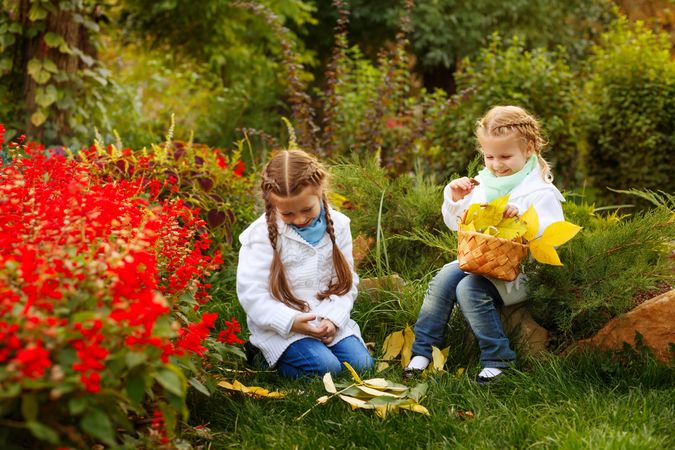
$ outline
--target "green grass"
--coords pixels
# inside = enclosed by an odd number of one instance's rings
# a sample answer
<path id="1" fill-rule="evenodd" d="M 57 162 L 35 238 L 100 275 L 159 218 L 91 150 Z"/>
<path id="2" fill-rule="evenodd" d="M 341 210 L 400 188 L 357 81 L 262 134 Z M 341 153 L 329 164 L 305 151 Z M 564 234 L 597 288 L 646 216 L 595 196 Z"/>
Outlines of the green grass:
<path id="1" fill-rule="evenodd" d="M 519 359 L 516 370 L 494 386 L 481 387 L 472 380 L 478 370 L 478 351 L 460 314 L 455 314 L 451 321 L 449 341 L 452 345 L 446 373 L 426 379 L 430 389 L 422 402 L 431 412 L 430 418 L 405 411 L 381 420 L 370 411 L 354 411 L 340 399 L 332 399 L 328 404 L 318 406 L 300 421 L 294 419 L 315 405 L 316 398 L 326 394 L 320 379 L 297 381 L 283 380 L 272 372 L 238 376 L 244 384 L 288 391 L 288 397 L 282 400 L 252 399 L 218 390 L 209 398 L 193 392 L 190 399 L 190 425 L 207 424 L 214 438 L 208 442 L 188 433 L 194 444 L 203 444 L 212 449 L 231 448 L 313 449 L 318 448 L 464 448 L 468 449 L 537 448 L 586 449 L 675 449 L 675 366 L 656 363 L 647 353 L 626 352 L 612 356 L 594 353 L 566 356 L 549 356 L 542 359 Z M 385 335 L 414 322 L 431 274 L 419 281 L 411 282 L 400 292 L 361 293 L 356 303 L 353 316 L 361 326 L 365 340 L 375 342 L 377 355 Z M 234 315 L 244 322 L 244 316 L 232 292 L 223 288 L 220 304 L 212 309 L 228 316 Z M 365 374 L 400 381 L 400 367 L 393 367 L 381 374 Z M 459 411 L 471 411 L 474 418 L 460 417 Z M 453 375 L 459 367 L 466 368 L 465 374 L 458 377 Z"/>
<path id="2" fill-rule="evenodd" d="M 429 391 L 422 402 L 430 411 L 431 417 L 405 412 L 381 420 L 369 411 L 353 411 L 338 398 L 317 407 L 300 421 L 294 419 L 314 405 L 315 399 L 325 394 L 321 380 L 297 381 L 282 380 L 273 374 L 258 374 L 240 380 L 245 383 L 286 390 L 289 396 L 283 400 L 257 400 L 218 392 L 210 398 L 193 396 L 191 424 L 207 423 L 214 434 L 211 448 L 439 448 L 565 448 L 660 449 L 675 448 L 675 396 L 673 367 L 660 366 L 643 357 L 639 363 L 622 364 L 601 355 L 588 354 L 568 358 L 552 357 L 542 360 L 526 360 L 527 369 L 511 372 L 506 379 L 493 386 L 481 387 L 471 380 L 477 369 L 470 368 L 467 375 L 442 374 L 428 379 Z M 390 379 L 399 379 L 399 370 L 392 369 L 384 375 Z M 471 411 L 474 418 L 460 417 L 458 411 Z"/>

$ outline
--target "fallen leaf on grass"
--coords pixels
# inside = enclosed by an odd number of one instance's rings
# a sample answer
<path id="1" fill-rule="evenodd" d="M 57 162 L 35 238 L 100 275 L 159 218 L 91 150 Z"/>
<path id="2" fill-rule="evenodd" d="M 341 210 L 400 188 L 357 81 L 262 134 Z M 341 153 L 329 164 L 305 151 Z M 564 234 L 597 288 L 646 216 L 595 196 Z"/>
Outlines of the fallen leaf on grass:
<path id="1" fill-rule="evenodd" d="M 222 387 L 228 390 L 242 393 L 246 395 L 258 398 L 272 398 L 276 399 L 283 398 L 287 395 L 285 393 L 274 391 L 270 391 L 264 388 L 256 386 L 252 386 L 248 387 L 236 380 L 231 383 L 224 381 L 219 381 L 218 386 Z"/>

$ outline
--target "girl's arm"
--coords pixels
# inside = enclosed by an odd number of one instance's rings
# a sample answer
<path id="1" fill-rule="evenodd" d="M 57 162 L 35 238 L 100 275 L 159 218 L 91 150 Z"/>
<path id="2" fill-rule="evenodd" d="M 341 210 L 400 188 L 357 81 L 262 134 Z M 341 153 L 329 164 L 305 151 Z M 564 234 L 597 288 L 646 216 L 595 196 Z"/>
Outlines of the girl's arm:
<path id="1" fill-rule="evenodd" d="M 449 184 L 444 188 L 443 195 L 442 215 L 445 223 L 451 230 L 456 231 L 458 230 L 458 224 L 464 212 L 471 203 L 475 190 L 472 191 L 459 201 L 453 201 L 451 185 Z"/>
<path id="2" fill-rule="evenodd" d="M 563 212 L 561 203 L 554 192 L 550 190 L 539 192 L 532 202 L 539 219 L 539 230 L 537 236 L 540 236 L 549 225 L 555 222 L 564 220 Z M 521 214 L 525 211 L 520 211 L 519 214 Z"/>
<path id="3" fill-rule="evenodd" d="M 349 292 L 341 296 L 333 295 L 321 302 L 312 312 L 316 316 L 324 319 L 328 319 L 339 328 L 343 328 L 348 324 L 353 306 L 354 301 L 357 295 L 357 287 L 359 280 L 358 276 L 354 270 L 354 265 L 352 251 L 352 239 L 349 224 L 340 232 L 336 231 L 336 243 L 342 253 L 350 266 L 352 274 L 352 286 Z"/>
<path id="4" fill-rule="evenodd" d="M 269 271 L 272 261 L 273 251 L 269 243 L 258 241 L 254 241 L 242 246 L 239 255 L 239 263 L 237 269 L 237 292 L 238 298 L 249 319 L 262 329 L 269 329 L 284 337 L 290 336 L 294 319 L 300 312 L 276 300 L 270 293 L 268 283 Z"/>

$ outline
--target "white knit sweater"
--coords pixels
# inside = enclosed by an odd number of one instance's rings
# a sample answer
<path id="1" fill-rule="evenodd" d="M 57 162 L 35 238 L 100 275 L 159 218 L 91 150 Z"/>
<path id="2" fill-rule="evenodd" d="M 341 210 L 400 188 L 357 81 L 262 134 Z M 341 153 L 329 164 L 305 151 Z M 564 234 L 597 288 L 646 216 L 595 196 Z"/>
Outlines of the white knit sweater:
<path id="1" fill-rule="evenodd" d="M 554 185 L 543 180 L 540 167 L 538 166 L 518 185 L 510 192 L 509 204 L 516 206 L 521 215 L 533 204 L 538 215 L 540 228 L 538 232 L 539 236 L 549 224 L 564 220 L 561 202 L 565 201 L 562 195 Z M 472 192 L 463 199 L 457 202 L 453 201 L 449 183 L 444 190 L 444 200 L 442 208 L 442 213 L 445 224 L 452 230 L 456 231 L 461 218 L 468 206 L 474 203 L 486 203 L 486 193 L 483 184 L 476 186 Z M 499 292 L 505 305 L 514 304 L 526 300 L 527 292 L 524 281 L 528 278 L 521 272 L 514 282 L 507 282 L 487 277 L 495 286 Z M 480 175 L 475 178 L 482 183 Z"/>
<path id="2" fill-rule="evenodd" d="M 349 317 L 357 294 L 357 286 L 359 279 L 353 268 L 352 240 L 348 216 L 331 209 L 330 214 L 334 223 L 336 243 L 352 268 L 353 285 L 350 291 L 342 296 L 332 296 L 322 301 L 316 299 L 316 294 L 326 289 L 331 279 L 336 276 L 332 261 L 332 244 L 327 232 L 316 246 L 310 245 L 291 227 L 278 220 L 277 225 L 279 232 L 277 243 L 291 289 L 296 296 L 308 303 L 310 310 L 307 314 L 317 315 L 317 323 L 324 318 L 331 320 L 337 327 L 337 333 L 330 347 L 352 334 L 362 341 L 359 326 Z M 247 315 L 247 324 L 251 333 L 250 342 L 261 350 L 270 367 L 275 366 L 279 358 L 292 343 L 308 336 L 290 331 L 296 316 L 302 313 L 285 305 L 272 296 L 268 284 L 273 252 L 269 238 L 266 220 L 264 214 L 249 226 L 240 236 L 241 247 L 237 272 L 237 290 L 238 298 Z"/>

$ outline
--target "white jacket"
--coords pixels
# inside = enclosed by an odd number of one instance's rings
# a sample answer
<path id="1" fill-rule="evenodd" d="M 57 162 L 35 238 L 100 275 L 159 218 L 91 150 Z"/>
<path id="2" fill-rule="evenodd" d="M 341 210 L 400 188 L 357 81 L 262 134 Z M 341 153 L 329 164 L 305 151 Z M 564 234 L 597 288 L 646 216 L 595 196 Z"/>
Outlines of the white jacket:
<path id="1" fill-rule="evenodd" d="M 330 214 L 334 223 L 336 242 L 352 269 L 353 284 L 351 290 L 343 296 L 334 295 L 322 301 L 316 299 L 316 294 L 326 289 L 331 279 L 336 276 L 332 261 L 332 244 L 327 231 L 316 246 L 310 245 L 291 227 L 278 220 L 277 225 L 279 231 L 278 246 L 291 290 L 298 298 L 307 302 L 310 309 L 307 314 L 317 315 L 317 323 L 324 318 L 331 320 L 337 327 L 337 333 L 330 347 L 348 336 L 355 336 L 362 340 L 359 327 L 350 317 L 357 290 L 359 279 L 353 268 L 352 240 L 348 216 L 331 209 Z M 241 247 L 237 271 L 237 293 L 239 301 L 246 313 L 251 343 L 261 350 L 270 367 L 274 367 L 282 354 L 292 343 L 309 336 L 290 331 L 296 315 L 303 314 L 275 299 L 270 292 L 268 283 L 273 252 L 269 238 L 266 220 L 263 214 L 251 224 L 240 236 Z"/>
<path id="2" fill-rule="evenodd" d="M 516 206 L 520 214 L 524 213 L 529 206 L 533 204 L 539 218 L 539 230 L 537 236 L 541 235 L 546 227 L 552 223 L 564 220 L 561 202 L 565 201 L 559 190 L 551 183 L 545 182 L 542 178 L 540 166 L 537 164 L 536 168 L 518 185 L 510 192 L 509 204 Z M 487 203 L 483 181 L 480 176 L 475 177 L 481 184 L 475 187 L 471 193 L 457 203 L 453 201 L 449 183 L 444 190 L 444 199 L 442 209 L 442 213 L 445 224 L 453 231 L 457 231 L 459 222 L 465 210 L 473 203 Z M 486 277 L 496 286 L 506 306 L 526 300 L 527 291 L 524 283 L 526 276 L 521 272 L 513 282 L 507 282 Z"/>

